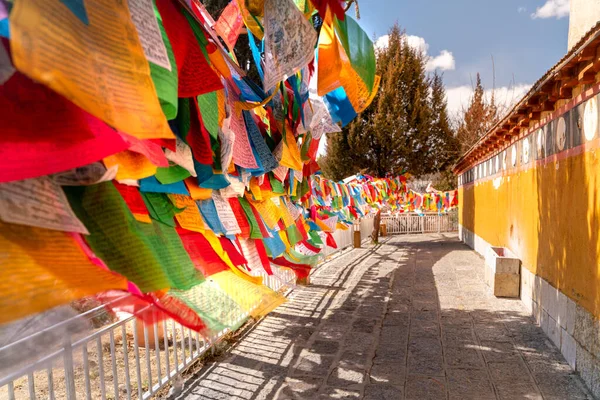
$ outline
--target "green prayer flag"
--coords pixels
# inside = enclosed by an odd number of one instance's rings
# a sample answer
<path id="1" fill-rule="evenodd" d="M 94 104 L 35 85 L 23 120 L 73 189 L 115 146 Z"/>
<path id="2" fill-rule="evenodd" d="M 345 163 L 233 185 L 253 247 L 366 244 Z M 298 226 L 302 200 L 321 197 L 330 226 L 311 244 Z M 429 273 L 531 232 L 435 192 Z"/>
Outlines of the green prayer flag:
<path id="1" fill-rule="evenodd" d="M 374 86 L 376 70 L 376 63 L 374 47 L 373 43 L 366 33 L 353 18 L 347 15 L 343 21 L 335 19 L 335 31 L 348 57 L 353 68 L 364 82 L 370 92 L 372 92 Z"/>
<path id="2" fill-rule="evenodd" d="M 166 194 L 162 193 L 146 192 L 142 192 L 142 196 L 149 212 L 151 218 L 173 228 L 175 228 L 174 215 L 182 211 L 175 207 Z"/>
<path id="3" fill-rule="evenodd" d="M 179 182 L 191 176 L 190 172 L 186 169 L 178 165 L 172 165 L 168 167 L 158 167 L 155 176 L 158 181 L 162 184 L 170 184 L 174 183 Z"/>
<path id="4" fill-rule="evenodd" d="M 196 270 L 175 229 L 160 223 L 144 223 L 136 220 L 112 182 L 104 182 L 97 185 L 64 187 L 65 192 L 76 216 L 85 224 L 90 233 L 84 238 L 95 254 L 105 262 L 110 269 L 121 274 L 134 283 L 144 292 L 149 292 L 171 288 L 186 290 L 203 281 L 203 275 Z"/>
<path id="5" fill-rule="evenodd" d="M 172 47 L 163 25 L 162 18 L 154 3 L 153 7 L 168 57 L 170 65 L 170 70 L 153 62 L 149 62 L 151 75 L 160 104 L 167 121 L 173 119 L 177 116 L 178 108 L 178 85 L 177 66 Z"/>

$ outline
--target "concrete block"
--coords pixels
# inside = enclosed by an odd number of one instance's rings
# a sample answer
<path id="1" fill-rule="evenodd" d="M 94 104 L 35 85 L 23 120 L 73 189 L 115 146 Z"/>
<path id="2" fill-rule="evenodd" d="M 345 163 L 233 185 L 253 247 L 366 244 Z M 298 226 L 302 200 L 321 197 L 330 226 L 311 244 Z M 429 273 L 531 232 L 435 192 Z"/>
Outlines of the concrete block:
<path id="1" fill-rule="evenodd" d="M 549 286 L 548 282 L 543 279 L 541 279 L 541 289 L 542 293 L 541 298 L 541 304 L 543 309 L 547 312 L 548 312 L 550 299 Z"/>
<path id="2" fill-rule="evenodd" d="M 597 376 L 596 374 L 599 368 L 597 364 L 595 357 L 578 343 L 576 341 L 576 371 L 577 371 L 588 388 L 592 389 L 595 385 L 597 380 Z"/>
<path id="3" fill-rule="evenodd" d="M 524 294 L 521 294 L 521 300 L 524 306 L 529 313 L 533 315 L 533 299 Z"/>
<path id="4" fill-rule="evenodd" d="M 542 308 L 541 311 L 541 319 L 540 326 L 546 335 L 550 334 L 549 333 L 548 328 L 549 317 L 550 318 L 547 312 Z"/>
<path id="5" fill-rule="evenodd" d="M 559 350 L 561 347 L 561 328 L 557 321 L 549 315 L 548 316 L 548 331 L 547 333 L 552 342 L 556 345 Z"/>
<path id="6" fill-rule="evenodd" d="M 566 325 L 566 329 L 569 334 L 569 335 L 573 336 L 574 335 L 574 331 L 576 315 L 576 303 L 572 300 L 568 298 L 567 299 L 567 304 Z"/>
<path id="7" fill-rule="evenodd" d="M 564 357 L 574 371 L 576 368 L 576 352 L 577 346 L 575 340 L 567 331 L 563 329 L 561 333 L 561 352 Z"/>
<path id="8" fill-rule="evenodd" d="M 533 295 L 533 275 L 526 267 L 521 266 L 521 298 L 527 298 L 532 299 Z"/>
<path id="9" fill-rule="evenodd" d="M 546 299 L 547 310 L 549 314 L 553 319 L 558 320 L 559 309 L 558 302 L 558 298 L 559 290 L 552 285 L 548 284 L 546 289 L 548 298 Z"/>
<path id="10" fill-rule="evenodd" d="M 561 327 L 562 328 L 566 330 L 567 326 L 567 306 L 568 300 L 567 296 L 563 293 L 559 291 L 558 294 L 558 317 L 557 321 Z"/>
<path id="11" fill-rule="evenodd" d="M 577 305 L 576 310 L 576 314 L 574 332 L 573 336 L 575 339 L 586 351 L 591 353 L 595 327 L 593 317 L 589 312 L 579 305 Z"/>
<path id="12" fill-rule="evenodd" d="M 520 276 L 516 274 L 504 273 L 496 273 L 494 276 L 494 290 L 493 292 L 496 297 L 519 298 L 519 286 Z"/>
<path id="13" fill-rule="evenodd" d="M 484 279 L 487 285 L 492 288 L 493 294 L 498 297 L 505 297 L 518 298 L 520 293 L 520 260 L 516 258 L 507 248 L 489 246 L 485 256 L 485 266 Z"/>
<path id="14" fill-rule="evenodd" d="M 598 359 L 600 359 L 600 321 L 595 319 L 594 320 L 593 323 L 592 334 L 591 353 Z"/>
<path id="15" fill-rule="evenodd" d="M 532 298 L 540 305 L 541 305 L 542 293 L 542 285 L 543 279 L 540 277 L 536 275 L 534 278 L 533 285 L 533 294 Z"/>
<path id="16" fill-rule="evenodd" d="M 532 301 L 532 315 L 537 325 L 540 326 L 542 325 L 542 315 L 543 311 L 541 307 L 538 303 L 533 300 Z"/>

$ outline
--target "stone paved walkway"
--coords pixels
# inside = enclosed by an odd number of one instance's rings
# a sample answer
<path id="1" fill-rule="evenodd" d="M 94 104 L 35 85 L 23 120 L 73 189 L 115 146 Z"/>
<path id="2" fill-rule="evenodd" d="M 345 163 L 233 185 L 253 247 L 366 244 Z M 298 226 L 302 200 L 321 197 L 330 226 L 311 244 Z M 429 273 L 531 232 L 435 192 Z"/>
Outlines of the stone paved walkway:
<path id="1" fill-rule="evenodd" d="M 353 250 L 322 266 L 313 276 L 312 285 L 294 290 L 287 304 L 279 308 L 255 327 L 221 360 L 207 366 L 187 384 L 178 399 L 325 399 L 331 398 L 398 399 L 545 399 L 549 400 L 591 399 L 577 375 L 572 373 L 560 353 L 532 321 L 518 300 L 497 299 L 488 293 L 482 280 L 482 259 L 452 236 L 437 235 L 395 236 L 380 246 Z"/>

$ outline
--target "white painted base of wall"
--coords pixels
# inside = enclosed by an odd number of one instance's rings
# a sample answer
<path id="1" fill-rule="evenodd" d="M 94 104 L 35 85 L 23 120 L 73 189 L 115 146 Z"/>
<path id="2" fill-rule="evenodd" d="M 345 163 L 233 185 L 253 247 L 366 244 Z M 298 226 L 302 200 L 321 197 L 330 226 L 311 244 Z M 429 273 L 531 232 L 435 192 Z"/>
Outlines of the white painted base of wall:
<path id="1" fill-rule="evenodd" d="M 537 276 L 521 265 L 520 296 L 522 302 L 531 313 L 536 322 L 544 331 L 561 352 L 571 367 L 578 372 L 595 397 L 600 398 L 600 321 L 596 319 L 587 311 L 539 276 Z M 459 225 L 459 236 L 462 241 L 479 253 L 484 256 L 492 244 L 488 243 L 476 234 Z"/>

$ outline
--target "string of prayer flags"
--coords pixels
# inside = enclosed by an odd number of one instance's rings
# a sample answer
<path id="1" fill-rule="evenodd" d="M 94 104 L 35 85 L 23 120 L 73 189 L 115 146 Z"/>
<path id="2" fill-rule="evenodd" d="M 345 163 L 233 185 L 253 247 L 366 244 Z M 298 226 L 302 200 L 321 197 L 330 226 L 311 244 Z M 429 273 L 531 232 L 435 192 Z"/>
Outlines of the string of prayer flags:
<path id="1" fill-rule="evenodd" d="M 400 178 L 371 179 L 364 177 L 348 183 L 331 182 L 318 175 L 317 150 L 324 135 L 338 131 L 371 102 L 378 87 L 373 44 L 355 20 L 345 16 L 345 0 L 231 0 L 216 23 L 200 3 L 182 0 L 44 0 L 17 0 L 9 14 L 0 1 L 0 55 L 0 241 L 8 256 L 1 262 L 2 289 L 6 295 L 0 301 L 0 322 L 7 322 L 88 296 L 95 296 L 111 310 L 133 314 L 147 325 L 170 318 L 201 333 L 238 328 L 249 316 L 261 317 L 285 301 L 284 296 L 265 285 L 292 273 L 304 279 L 321 259 L 324 247 L 337 247 L 333 234 L 338 229 L 348 229 L 360 217 L 388 206 L 398 211 L 412 198 Z M 247 76 L 248 65 L 238 65 L 234 52 L 240 34 L 247 32 L 258 77 Z M 428 206 L 453 204 L 451 197 L 433 194 Z M 312 19 L 317 13 L 324 23 L 318 35 Z"/>

